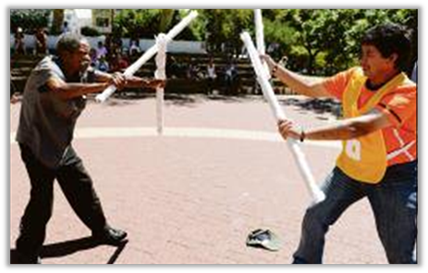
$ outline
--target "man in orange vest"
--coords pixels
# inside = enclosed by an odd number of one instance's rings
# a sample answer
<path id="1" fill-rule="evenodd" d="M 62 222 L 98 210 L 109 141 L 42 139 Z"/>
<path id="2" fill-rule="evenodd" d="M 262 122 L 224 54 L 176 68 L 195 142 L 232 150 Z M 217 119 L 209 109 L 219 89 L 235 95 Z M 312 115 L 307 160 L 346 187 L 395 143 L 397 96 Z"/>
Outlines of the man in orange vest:
<path id="1" fill-rule="evenodd" d="M 367 196 L 373 212 L 379 236 L 385 250 L 389 263 L 417 263 L 414 251 L 417 235 L 417 87 L 403 72 L 407 70 L 411 49 L 411 43 L 407 31 L 401 26 L 389 23 L 371 28 L 365 34 L 361 43 L 362 50 L 361 65 L 327 78 L 320 79 L 299 75 L 279 65 L 269 55 L 262 56 L 271 70 L 273 75 L 298 93 L 312 97 L 332 97 L 341 101 L 344 119 L 320 128 L 300 130 L 291 121 L 285 120 L 278 123 L 279 131 L 285 140 L 289 137 L 300 140 L 342 140 L 343 144 L 342 152 L 337 159 L 336 166 L 327 178 L 322 188 L 326 196 L 325 200 L 308 208 L 303 221 L 300 244 L 294 255 L 294 263 L 322 263 L 325 240 L 325 235 L 329 229 L 349 206 Z"/>

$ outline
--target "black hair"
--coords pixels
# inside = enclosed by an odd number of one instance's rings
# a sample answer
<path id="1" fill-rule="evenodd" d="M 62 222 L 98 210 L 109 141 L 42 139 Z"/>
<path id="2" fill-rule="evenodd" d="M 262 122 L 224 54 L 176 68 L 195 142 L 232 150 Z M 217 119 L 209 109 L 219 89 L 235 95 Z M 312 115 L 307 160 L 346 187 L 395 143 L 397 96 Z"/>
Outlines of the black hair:
<path id="1" fill-rule="evenodd" d="M 381 54 L 385 58 L 390 57 L 394 52 L 398 56 L 395 62 L 395 67 L 401 71 L 406 71 L 409 67 L 411 52 L 411 43 L 410 32 L 403 26 L 397 24 L 391 23 L 387 23 L 385 24 L 373 27 L 367 31 L 363 37 L 361 44 L 364 45 L 371 45 L 377 48 Z"/>

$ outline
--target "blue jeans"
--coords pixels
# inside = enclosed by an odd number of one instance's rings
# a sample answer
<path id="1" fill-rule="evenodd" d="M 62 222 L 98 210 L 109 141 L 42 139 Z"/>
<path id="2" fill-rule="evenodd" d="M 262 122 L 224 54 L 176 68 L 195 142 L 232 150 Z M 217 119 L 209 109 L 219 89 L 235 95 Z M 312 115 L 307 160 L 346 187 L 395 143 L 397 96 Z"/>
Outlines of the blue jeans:
<path id="1" fill-rule="evenodd" d="M 384 177 L 380 183 L 376 184 L 361 183 L 349 177 L 336 167 L 327 178 L 323 186 L 326 197 L 324 201 L 308 208 L 303 219 L 301 240 L 298 249 L 293 255 L 295 264 L 302 263 L 318 264 L 322 262 L 326 234 L 330 226 L 334 224 L 340 216 L 348 207 L 362 198 L 367 197 L 375 217 L 375 221 L 379 237 L 385 250 L 388 262 L 394 264 L 400 264 L 417 263 L 413 253 L 417 236 L 417 160 L 409 163 L 394 165 L 388 168 Z"/>

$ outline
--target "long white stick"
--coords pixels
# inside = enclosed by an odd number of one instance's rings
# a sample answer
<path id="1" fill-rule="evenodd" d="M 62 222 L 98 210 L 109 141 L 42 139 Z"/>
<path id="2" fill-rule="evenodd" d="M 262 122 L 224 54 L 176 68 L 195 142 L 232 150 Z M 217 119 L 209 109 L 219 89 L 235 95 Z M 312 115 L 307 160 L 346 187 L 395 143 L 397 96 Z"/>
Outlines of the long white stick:
<path id="1" fill-rule="evenodd" d="M 157 43 L 150 48 L 135 62 L 125 70 L 124 75 L 126 76 L 130 76 L 140 69 L 140 67 L 156 54 L 158 50 Z M 197 11 L 192 11 L 176 25 L 166 35 L 168 41 L 172 41 L 175 36 L 182 31 L 185 27 L 189 25 L 192 20 L 197 17 L 198 14 Z M 116 87 L 113 85 L 111 85 L 100 94 L 96 96 L 96 101 L 103 102 L 109 97 L 116 91 Z"/>
<path id="2" fill-rule="evenodd" d="M 254 16 L 256 32 L 256 44 L 258 52 L 260 55 L 264 55 L 265 53 L 264 31 L 264 28 L 262 18 L 262 13 L 261 9 L 255 9 L 254 12 Z M 271 78 L 269 70 L 267 65 L 264 61 L 262 63 L 266 70 L 268 74 L 268 79 L 270 79 Z"/>
<path id="3" fill-rule="evenodd" d="M 161 33 L 156 37 L 156 41 L 158 48 L 158 52 L 156 58 L 156 63 L 157 69 L 155 72 L 155 78 L 165 80 L 166 78 L 165 65 L 166 67 L 166 53 L 167 45 L 168 41 L 166 35 Z M 164 117 L 163 113 L 164 97 L 164 87 L 158 87 L 156 92 L 157 104 L 157 129 L 158 135 L 162 135 L 163 133 Z"/>
<path id="4" fill-rule="evenodd" d="M 274 117 L 277 121 L 285 119 L 285 115 L 280 106 L 267 77 L 267 73 L 263 67 L 257 51 L 248 33 L 246 32 L 242 32 L 241 37 L 246 47 L 257 76 L 258 81 L 261 86 L 265 99 L 267 100 L 273 113 Z M 293 156 L 297 163 L 301 174 L 304 178 L 305 184 L 312 197 L 314 203 L 318 203 L 325 199 L 324 193 L 318 187 L 308 165 L 305 157 L 298 144 L 295 139 L 288 138 L 287 143 L 292 152 Z"/>

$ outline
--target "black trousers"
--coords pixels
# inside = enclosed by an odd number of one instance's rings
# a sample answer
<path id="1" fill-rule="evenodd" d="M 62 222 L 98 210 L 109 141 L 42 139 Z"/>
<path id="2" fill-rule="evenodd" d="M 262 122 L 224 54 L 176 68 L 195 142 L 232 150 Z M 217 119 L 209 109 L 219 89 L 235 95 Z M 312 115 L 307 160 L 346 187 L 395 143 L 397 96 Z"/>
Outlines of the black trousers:
<path id="1" fill-rule="evenodd" d="M 24 145 L 20 144 L 21 156 L 25 164 L 30 179 L 31 185 L 30 199 L 26 207 L 24 214 L 21 219 L 20 228 L 20 235 L 16 242 L 16 250 L 24 254 L 31 255 L 38 255 L 45 239 L 46 231 L 46 226 L 52 214 L 53 208 L 53 183 L 56 178 L 66 198 L 74 211 L 83 223 L 94 233 L 103 231 L 107 226 L 106 219 L 104 215 L 100 201 L 94 190 L 92 180 L 83 165 L 82 161 L 70 145 L 60 165 L 57 169 L 52 169 L 47 167 L 37 160 L 30 149 Z"/>

